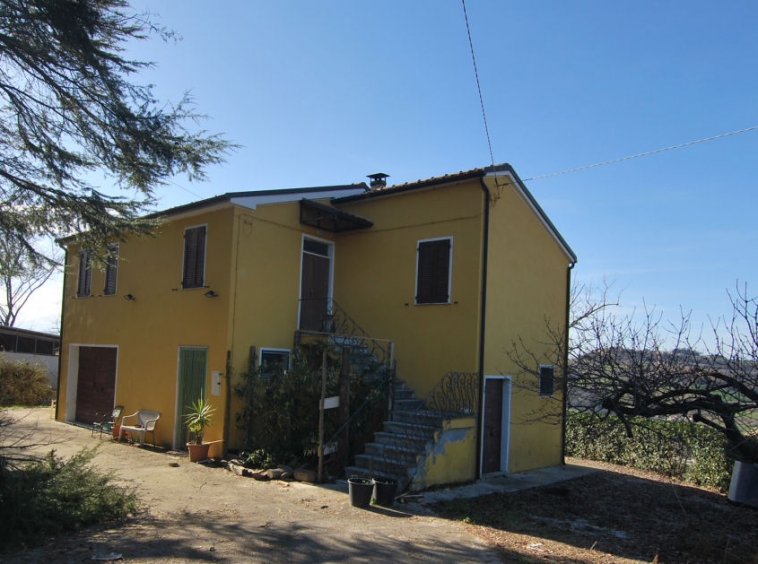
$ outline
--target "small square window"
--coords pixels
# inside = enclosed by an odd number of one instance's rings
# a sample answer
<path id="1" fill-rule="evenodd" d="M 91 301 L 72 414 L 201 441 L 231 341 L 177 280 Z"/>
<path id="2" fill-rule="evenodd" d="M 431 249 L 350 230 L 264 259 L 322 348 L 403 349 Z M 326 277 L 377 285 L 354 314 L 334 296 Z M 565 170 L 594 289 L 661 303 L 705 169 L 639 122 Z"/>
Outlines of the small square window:
<path id="1" fill-rule="evenodd" d="M 260 368 L 260 373 L 262 377 L 269 377 L 277 373 L 283 372 L 289 369 L 289 365 L 290 349 L 284 349 L 262 348 L 260 352 L 259 364 Z"/>
<path id="2" fill-rule="evenodd" d="M 554 392 L 555 371 L 553 365 L 540 365 L 540 396 L 552 396 Z"/>

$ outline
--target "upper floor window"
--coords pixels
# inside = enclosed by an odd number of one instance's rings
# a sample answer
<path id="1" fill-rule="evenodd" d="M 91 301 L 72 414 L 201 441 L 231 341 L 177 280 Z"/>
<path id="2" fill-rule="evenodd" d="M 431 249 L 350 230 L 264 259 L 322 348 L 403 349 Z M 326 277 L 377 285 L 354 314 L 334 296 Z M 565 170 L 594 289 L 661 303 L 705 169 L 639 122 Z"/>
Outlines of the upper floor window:
<path id="1" fill-rule="evenodd" d="M 539 383 L 541 396 L 552 396 L 554 392 L 555 371 L 553 365 L 540 365 L 540 379 Z"/>
<path id="2" fill-rule="evenodd" d="M 91 278 L 92 274 L 91 255 L 90 250 L 80 250 L 78 256 L 79 262 L 78 269 L 77 297 L 85 297 L 91 295 Z"/>
<path id="3" fill-rule="evenodd" d="M 184 256 L 182 288 L 200 288 L 204 286 L 205 261 L 206 241 L 206 226 L 199 226 L 186 229 L 184 233 Z"/>
<path id="4" fill-rule="evenodd" d="M 104 295 L 115 295 L 117 287 L 118 260 L 119 248 L 119 244 L 108 244 L 108 254 L 105 272 Z"/>
<path id="5" fill-rule="evenodd" d="M 442 304 L 450 302 L 451 273 L 452 257 L 452 237 L 419 241 L 417 249 L 416 304 Z"/>

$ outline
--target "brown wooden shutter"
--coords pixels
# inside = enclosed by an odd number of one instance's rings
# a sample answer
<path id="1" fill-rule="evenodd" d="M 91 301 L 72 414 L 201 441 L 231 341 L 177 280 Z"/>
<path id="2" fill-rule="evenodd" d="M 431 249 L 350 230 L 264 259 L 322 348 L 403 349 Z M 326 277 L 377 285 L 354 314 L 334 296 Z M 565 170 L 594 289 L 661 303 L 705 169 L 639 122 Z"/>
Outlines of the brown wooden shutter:
<path id="1" fill-rule="evenodd" d="M 447 303 L 449 298 L 450 253 L 451 245 L 450 239 L 442 239 L 419 243 L 418 250 L 418 263 L 416 303 Z"/>
<path id="2" fill-rule="evenodd" d="M 553 366 L 545 365 L 540 365 L 540 396 L 552 396 L 554 393 L 554 386 L 555 374 Z"/>
<path id="3" fill-rule="evenodd" d="M 77 291 L 77 297 L 85 297 L 90 295 L 91 291 L 91 260 L 89 251 L 83 249 L 79 254 L 78 280 Z"/>
<path id="4" fill-rule="evenodd" d="M 206 227 L 202 226 L 185 230 L 184 265 L 182 288 L 194 288 L 203 287 L 204 283 L 204 270 Z"/>
<path id="5" fill-rule="evenodd" d="M 117 285 L 118 259 L 118 255 L 119 249 L 118 245 L 108 245 L 108 256 L 105 274 L 105 278 L 104 295 L 113 295 L 116 293 Z"/>

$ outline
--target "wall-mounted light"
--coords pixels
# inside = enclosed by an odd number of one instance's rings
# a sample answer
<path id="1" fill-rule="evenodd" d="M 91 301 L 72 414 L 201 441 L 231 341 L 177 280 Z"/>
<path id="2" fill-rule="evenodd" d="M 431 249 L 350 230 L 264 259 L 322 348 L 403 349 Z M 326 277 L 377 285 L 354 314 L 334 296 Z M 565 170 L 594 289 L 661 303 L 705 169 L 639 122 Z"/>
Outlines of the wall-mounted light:
<path id="1" fill-rule="evenodd" d="M 218 295 L 215 291 L 211 290 L 207 290 L 209 291 L 205 292 L 204 296 L 208 298 L 213 298 L 218 297 Z"/>
<path id="2" fill-rule="evenodd" d="M 133 301 L 137 299 L 136 298 L 133 294 L 130 293 L 125 295 L 124 298 L 129 301 Z"/>

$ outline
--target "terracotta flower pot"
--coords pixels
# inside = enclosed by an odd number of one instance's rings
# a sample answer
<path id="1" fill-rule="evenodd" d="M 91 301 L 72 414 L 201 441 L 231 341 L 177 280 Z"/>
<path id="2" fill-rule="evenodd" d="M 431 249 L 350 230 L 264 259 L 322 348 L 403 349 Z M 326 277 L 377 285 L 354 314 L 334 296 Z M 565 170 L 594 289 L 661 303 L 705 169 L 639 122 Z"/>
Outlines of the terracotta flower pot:
<path id="1" fill-rule="evenodd" d="M 195 444 L 197 443 L 187 443 L 187 447 L 189 452 L 189 456 L 190 462 L 197 462 L 202 461 L 207 459 L 211 443 Z"/>

